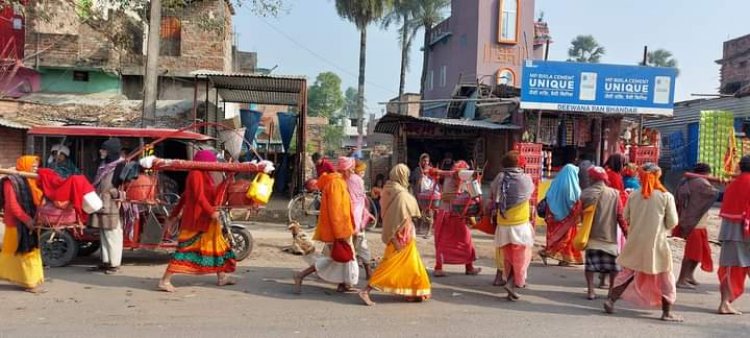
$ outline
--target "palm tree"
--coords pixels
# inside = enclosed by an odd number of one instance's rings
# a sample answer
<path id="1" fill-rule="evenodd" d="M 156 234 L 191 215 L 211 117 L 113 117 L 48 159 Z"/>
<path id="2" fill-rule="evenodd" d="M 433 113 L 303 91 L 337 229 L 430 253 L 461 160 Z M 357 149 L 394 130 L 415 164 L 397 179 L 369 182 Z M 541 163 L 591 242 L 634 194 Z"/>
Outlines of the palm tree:
<path id="1" fill-rule="evenodd" d="M 405 89 L 406 74 L 408 69 L 411 47 L 415 36 L 417 32 L 421 27 L 421 23 L 414 18 L 419 0 L 395 0 L 391 11 L 384 16 L 382 23 L 383 28 L 386 29 L 395 24 L 400 25 L 399 29 L 399 41 L 401 48 L 401 55 L 400 76 L 398 96 L 400 101 L 403 96 Z M 399 104 L 398 109 L 399 114 L 401 114 L 403 105 Z"/>
<path id="2" fill-rule="evenodd" d="M 584 62 L 589 63 L 598 63 L 600 59 L 606 52 L 604 47 L 600 46 L 593 36 L 589 35 L 579 35 L 571 42 L 571 46 L 568 51 L 569 57 L 568 61 Z"/>
<path id="3" fill-rule="evenodd" d="M 417 6 L 415 7 L 414 20 L 420 23 L 424 30 L 423 61 L 420 88 L 420 94 L 423 99 L 426 85 L 429 63 L 430 37 L 434 27 L 445 19 L 445 9 L 451 5 L 451 0 L 416 0 Z"/>
<path id="4" fill-rule="evenodd" d="M 649 66 L 660 67 L 673 68 L 677 69 L 679 75 L 679 71 L 677 68 L 678 64 L 672 53 L 664 49 L 658 49 L 647 53 L 647 64 L 645 64 Z"/>
<path id="5" fill-rule="evenodd" d="M 335 0 L 336 9 L 339 16 L 355 24 L 360 33 L 359 79 L 358 84 L 358 119 L 357 128 L 361 139 L 364 133 L 363 127 L 364 111 L 364 93 L 366 61 L 366 51 L 367 29 L 368 25 L 381 19 L 391 4 L 391 0 Z"/>

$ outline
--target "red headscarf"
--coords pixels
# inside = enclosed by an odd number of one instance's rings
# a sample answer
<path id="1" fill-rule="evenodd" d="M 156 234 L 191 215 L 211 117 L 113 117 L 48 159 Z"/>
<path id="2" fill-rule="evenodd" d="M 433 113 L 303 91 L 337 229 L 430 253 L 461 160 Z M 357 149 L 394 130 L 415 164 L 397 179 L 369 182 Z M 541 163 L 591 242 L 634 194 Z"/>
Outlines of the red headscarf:
<path id="1" fill-rule="evenodd" d="M 591 180 L 595 182 L 602 181 L 607 185 L 610 185 L 607 172 L 604 168 L 596 166 L 591 166 L 587 171 L 588 175 Z"/>

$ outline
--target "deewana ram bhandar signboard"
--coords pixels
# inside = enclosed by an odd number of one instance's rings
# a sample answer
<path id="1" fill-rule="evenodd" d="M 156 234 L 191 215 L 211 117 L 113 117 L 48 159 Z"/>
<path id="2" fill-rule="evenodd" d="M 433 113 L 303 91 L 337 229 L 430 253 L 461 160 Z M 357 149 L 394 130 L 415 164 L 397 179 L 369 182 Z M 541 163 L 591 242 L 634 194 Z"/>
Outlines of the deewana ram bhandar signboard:
<path id="1" fill-rule="evenodd" d="M 671 116 L 673 112 L 675 79 L 677 74 L 676 69 L 668 68 L 565 62 L 527 60 L 523 68 L 521 91 L 521 108 L 560 111 L 589 112 L 598 112 L 608 114 L 642 114 Z"/>

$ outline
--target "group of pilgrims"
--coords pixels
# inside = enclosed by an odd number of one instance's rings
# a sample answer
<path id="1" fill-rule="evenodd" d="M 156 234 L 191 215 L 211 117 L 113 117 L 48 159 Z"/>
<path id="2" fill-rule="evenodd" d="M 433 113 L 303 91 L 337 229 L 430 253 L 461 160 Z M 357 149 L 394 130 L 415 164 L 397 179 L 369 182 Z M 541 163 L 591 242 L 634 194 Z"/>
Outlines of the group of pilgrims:
<path id="1" fill-rule="evenodd" d="M 698 266 L 706 272 L 714 271 L 707 229 L 707 215 L 714 203 L 721 202 L 721 227 L 718 238 L 721 243 L 718 273 L 721 296 L 718 314 L 741 314 L 731 305 L 744 291 L 745 278 L 750 272 L 750 167 L 750 156 L 742 157 L 738 174 L 721 193 L 707 178 L 712 168 L 700 162 L 682 179 L 673 195 L 661 183 L 662 170 L 653 162 L 638 166 L 627 163 L 625 156 L 613 153 L 601 168 L 585 158 L 564 166 L 552 181 L 544 199 L 534 211 L 530 202 L 536 189 L 533 179 L 524 171 L 525 161 L 519 152 L 511 151 L 502 156 L 500 173 L 492 180 L 489 197 L 481 206 L 494 232 L 496 273 L 493 285 L 503 288 L 509 301 L 517 301 L 527 284 L 527 275 L 532 258 L 536 232 L 531 217 L 543 216 L 546 224 L 546 246 L 537 253 L 545 264 L 554 259 L 560 266 L 583 265 L 588 299 L 596 300 L 595 279 L 599 276 L 599 287 L 609 287 L 603 306 L 605 313 L 613 313 L 618 300 L 623 299 L 642 306 L 661 308 L 663 321 L 682 321 L 681 317 L 672 312 L 678 288 L 693 289 L 699 284 L 693 275 Z M 317 153 L 314 159 L 318 177 L 316 185 L 321 192 L 320 214 L 313 239 L 325 243 L 322 254 L 307 268 L 294 274 L 294 292 L 301 293 L 304 278 L 314 273 L 323 280 L 338 285 L 338 292 L 355 291 L 366 305 L 375 305 L 370 293 L 376 291 L 398 295 L 411 302 L 426 301 L 431 295 L 430 276 L 417 248 L 417 228 L 424 218 L 416 196 L 423 179 L 442 180 L 445 193 L 456 189 L 456 170 L 469 169 L 465 161 L 457 161 L 451 170 L 433 168 L 428 154 L 421 155 L 418 166 L 412 171 L 403 163 L 391 168 L 387 179 L 379 176 L 373 189 L 382 219 L 381 239 L 386 251 L 373 270 L 370 265 L 372 258 L 365 233 L 372 216 L 367 209 L 364 179 L 366 165 L 352 157 L 339 157 L 335 166 Z M 217 209 L 222 178 L 207 172 L 190 171 L 180 203 L 171 214 L 170 221 L 180 220 L 180 231 L 177 249 L 157 287 L 160 291 L 175 292 L 170 278 L 176 273 L 197 274 L 216 274 L 218 286 L 236 284 L 227 274 L 234 272 L 237 260 L 221 234 Z M 31 292 L 42 292 L 44 279 L 38 238 L 34 229 L 34 213 L 45 197 L 35 179 L 12 175 L 1 178 L 5 233 L 0 259 L 0 278 L 18 285 Z M 119 271 L 122 253 L 122 222 L 117 211 L 117 174 L 125 164 L 119 141 L 112 139 L 101 145 L 101 163 L 94 184 L 106 205 L 94 218 L 95 224 L 102 228 L 102 264 L 90 269 L 110 274 Z M 465 275 L 478 275 L 482 269 L 473 265 L 477 257 L 469 221 L 450 212 L 450 206 L 445 205 L 434 213 L 435 253 L 434 279 L 445 276 L 443 264 L 465 265 Z M 669 236 L 681 237 L 687 242 L 678 279 L 674 278 Z M 22 172 L 37 172 L 40 164 L 38 157 L 25 156 L 18 159 L 16 169 Z M 196 161 L 217 162 L 216 153 L 202 149 L 193 156 Z M 364 265 L 367 282 L 364 288 L 358 289 L 360 265 Z M 65 174 L 74 175 L 78 170 L 63 164 Z M 581 245 L 581 231 L 586 231 L 586 237 Z"/>
<path id="2" fill-rule="evenodd" d="M 564 165 L 551 182 L 545 197 L 534 211 L 531 201 L 537 188 L 532 179 L 524 170 L 525 160 L 519 152 L 511 151 L 502 156 L 500 173 L 491 181 L 489 199 L 481 203 L 494 231 L 496 273 L 493 285 L 503 288 L 509 301 L 516 302 L 527 285 L 528 270 L 532 260 L 536 232 L 531 217 L 543 217 L 546 224 L 546 246 L 537 252 L 545 267 L 551 259 L 561 266 L 583 265 L 587 289 L 585 297 L 590 300 L 597 300 L 596 287 L 608 289 L 602 308 L 608 314 L 612 314 L 619 299 L 640 307 L 661 308 L 661 320 L 678 322 L 684 319 L 671 311 L 677 297 L 677 289 L 695 289 L 699 284 L 694 275 L 698 265 L 705 272 L 714 272 L 712 255 L 707 232 L 709 210 L 717 203 L 721 203 L 720 217 L 722 221 L 718 239 L 721 243 L 718 273 L 721 297 L 718 314 L 742 314 L 731 305 L 744 291 L 745 278 L 750 272 L 750 183 L 750 155 L 739 161 L 739 173 L 721 193 L 711 182 L 711 167 L 700 162 L 681 179 L 673 195 L 662 183 L 662 169 L 655 163 L 646 163 L 639 166 L 628 162 L 623 154 L 612 154 L 602 166 L 595 165 L 584 155 L 574 163 Z M 431 294 L 430 276 L 417 250 L 416 233 L 424 210 L 417 201 L 422 179 L 434 180 L 443 179 L 445 192 L 457 181 L 456 169 L 469 169 L 464 161 L 457 161 L 450 172 L 432 167 L 429 155 L 423 154 L 413 172 L 404 163 L 393 167 L 384 186 L 376 185 L 383 226 L 381 240 L 386 246 L 385 253 L 374 271 L 366 270 L 367 285 L 357 291 L 359 264 L 369 266 L 365 257 L 371 257 L 364 234 L 369 215 L 364 205 L 363 183 L 355 168 L 361 166 L 352 158 L 340 157 L 335 168 L 319 155 L 315 160 L 320 177 L 318 184 L 322 192 L 322 205 L 314 239 L 326 243 L 322 256 L 306 269 L 294 274 L 294 291 L 300 294 L 304 278 L 314 273 L 323 280 L 338 285 L 338 292 L 356 291 L 366 305 L 374 305 L 371 295 L 373 290 L 401 296 L 407 301 L 418 302 L 428 300 Z M 435 248 L 435 265 L 432 278 L 444 277 L 443 264 L 465 265 L 465 275 L 479 275 L 481 268 L 475 267 L 476 253 L 472 240 L 471 223 L 461 216 L 455 221 L 449 207 L 434 214 Z M 675 278 L 669 237 L 680 237 L 686 242 L 679 277 Z"/>

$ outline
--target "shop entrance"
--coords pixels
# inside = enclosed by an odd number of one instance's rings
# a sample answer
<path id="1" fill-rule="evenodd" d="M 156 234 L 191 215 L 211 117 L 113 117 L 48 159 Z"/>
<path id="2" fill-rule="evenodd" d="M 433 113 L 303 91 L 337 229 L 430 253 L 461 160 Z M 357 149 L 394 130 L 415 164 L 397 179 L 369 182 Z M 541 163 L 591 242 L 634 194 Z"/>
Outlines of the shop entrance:
<path id="1" fill-rule="evenodd" d="M 452 139 L 430 138 L 410 138 L 407 142 L 407 163 L 410 168 L 415 168 L 418 164 L 420 155 L 426 153 L 430 155 L 432 164 L 439 167 L 448 154 L 452 155 L 453 162 L 463 160 L 470 164 L 473 159 L 474 150 L 477 140 L 475 139 Z M 451 168 L 441 168 L 440 169 L 448 170 Z"/>

